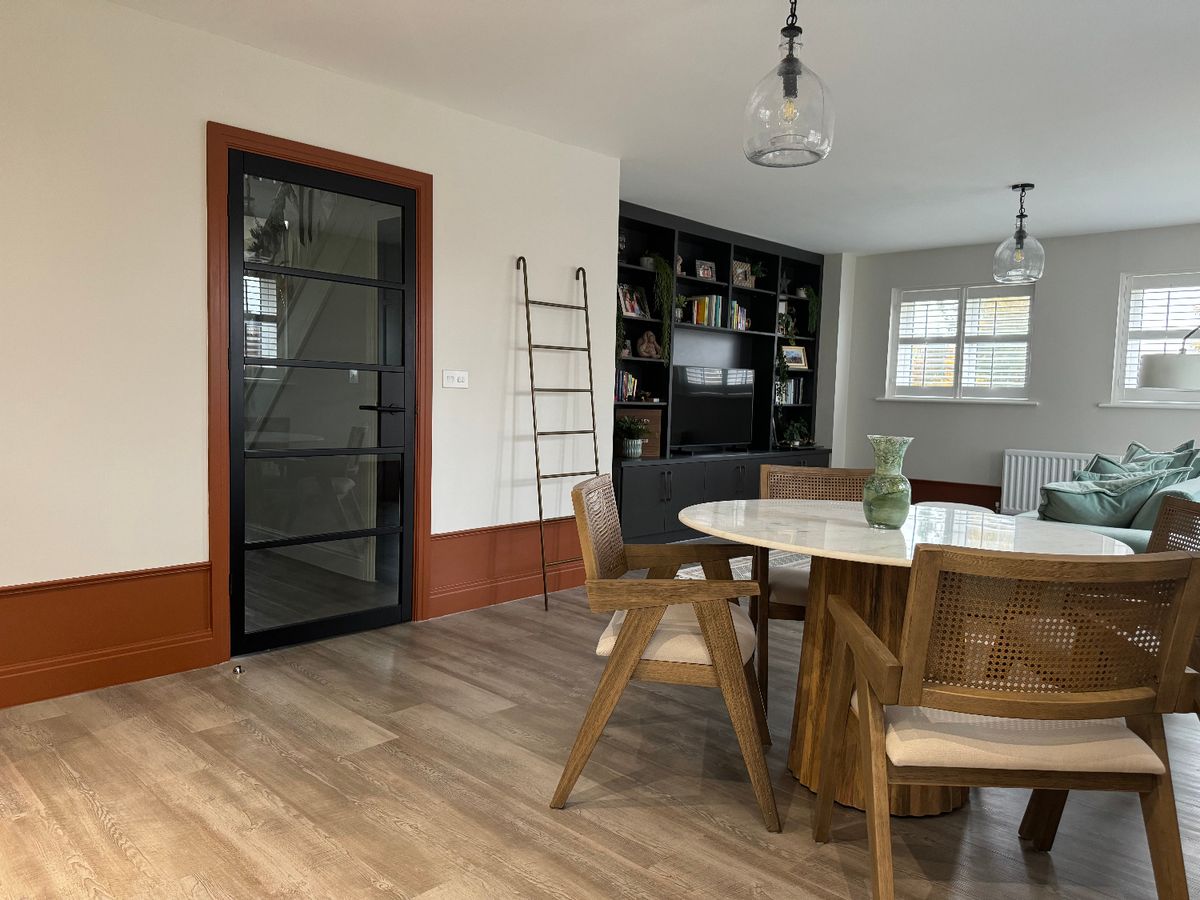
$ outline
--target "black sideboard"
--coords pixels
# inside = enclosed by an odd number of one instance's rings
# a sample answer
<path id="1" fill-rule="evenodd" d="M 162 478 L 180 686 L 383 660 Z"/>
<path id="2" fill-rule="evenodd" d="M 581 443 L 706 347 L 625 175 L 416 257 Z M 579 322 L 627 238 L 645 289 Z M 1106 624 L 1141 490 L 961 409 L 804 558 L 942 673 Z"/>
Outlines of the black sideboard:
<path id="1" fill-rule="evenodd" d="M 708 501 L 758 498 L 761 465 L 829 466 L 830 452 L 827 448 L 814 447 L 793 451 L 728 453 L 706 455 L 676 456 L 666 459 L 617 460 L 618 466 L 614 472 L 624 538 L 631 543 L 661 543 L 697 537 L 697 533 L 682 526 L 678 518 L 679 511 L 689 506 Z"/>

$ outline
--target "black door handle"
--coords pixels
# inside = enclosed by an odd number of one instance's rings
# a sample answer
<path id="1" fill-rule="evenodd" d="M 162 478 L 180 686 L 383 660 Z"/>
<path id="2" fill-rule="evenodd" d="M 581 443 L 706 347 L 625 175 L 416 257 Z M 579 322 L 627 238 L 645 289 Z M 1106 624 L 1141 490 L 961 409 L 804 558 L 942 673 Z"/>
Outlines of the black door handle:
<path id="1" fill-rule="evenodd" d="M 394 414 L 400 413 L 404 411 L 403 407 L 392 405 L 359 405 L 359 410 L 370 411 L 377 411 L 381 413 Z"/>
<path id="2" fill-rule="evenodd" d="M 667 473 L 665 470 L 660 472 L 660 502 L 666 502 L 667 496 L 667 489 L 666 485 L 667 481 Z"/>
<path id="3" fill-rule="evenodd" d="M 667 482 L 668 492 L 667 499 L 669 503 L 673 498 L 673 471 L 667 471 Z"/>

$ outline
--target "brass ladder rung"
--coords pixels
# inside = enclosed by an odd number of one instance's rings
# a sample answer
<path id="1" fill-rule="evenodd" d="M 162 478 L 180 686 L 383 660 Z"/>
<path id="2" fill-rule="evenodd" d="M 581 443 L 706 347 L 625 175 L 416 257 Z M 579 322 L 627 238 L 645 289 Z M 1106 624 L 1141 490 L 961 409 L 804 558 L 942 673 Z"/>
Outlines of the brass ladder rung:
<path id="1" fill-rule="evenodd" d="M 548 609 L 548 567 L 581 562 L 583 557 L 554 561 L 547 560 L 546 551 L 544 503 L 542 489 L 542 480 L 599 475 L 599 456 L 597 439 L 590 315 L 586 270 L 582 266 L 575 269 L 575 279 L 582 285 L 583 305 L 532 300 L 529 293 L 528 263 L 523 255 L 516 262 L 516 268 L 522 272 L 527 339 L 527 347 L 534 439 L 540 553 L 542 573 L 544 609 Z M 579 435 L 590 434 L 592 439 L 594 464 L 593 470 L 542 474 L 540 451 L 540 438 L 544 436 Z M 533 343 L 531 310 L 534 307 L 565 309 L 584 312 L 585 346 Z M 559 387 L 540 387 L 536 385 L 534 356 L 536 351 L 559 351 L 587 353 L 587 372 L 588 388 Z M 537 394 L 588 394 L 591 417 L 591 429 L 553 429 L 544 431 L 539 428 Z"/>

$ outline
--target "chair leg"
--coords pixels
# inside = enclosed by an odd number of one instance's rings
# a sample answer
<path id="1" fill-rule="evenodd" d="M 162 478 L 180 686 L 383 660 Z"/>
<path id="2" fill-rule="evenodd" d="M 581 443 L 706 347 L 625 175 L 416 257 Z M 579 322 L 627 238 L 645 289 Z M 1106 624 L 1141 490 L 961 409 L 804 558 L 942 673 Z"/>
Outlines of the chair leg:
<path id="1" fill-rule="evenodd" d="M 756 652 L 757 680 L 760 687 L 764 712 L 768 706 L 769 656 L 768 638 L 769 630 L 769 550 L 765 548 L 756 548 L 754 559 L 754 576 L 760 588 L 760 593 L 754 613 L 754 619 L 756 634 Z"/>
<path id="2" fill-rule="evenodd" d="M 1142 813 L 1147 835 L 1157 893 L 1160 900 L 1186 900 L 1189 894 L 1165 736 L 1161 714 L 1141 717 L 1127 717 L 1127 725 L 1148 743 L 1162 761 L 1166 770 L 1158 779 L 1153 790 L 1140 795 Z"/>
<path id="3" fill-rule="evenodd" d="M 589 758 L 607 722 L 665 612 L 665 607 L 648 607 L 628 611 L 577 736 L 550 804 L 552 808 L 562 808 Z"/>
<path id="4" fill-rule="evenodd" d="M 747 662 L 743 669 L 750 695 L 750 700 L 761 741 L 764 746 L 771 746 L 772 743 L 764 705 L 765 701 L 760 690 L 755 674 L 753 662 Z"/>
<path id="5" fill-rule="evenodd" d="M 738 741 L 765 824 L 769 831 L 778 832 L 781 828 L 772 785 L 752 707 L 752 700 L 727 601 L 704 601 L 693 604 Z"/>
<path id="6" fill-rule="evenodd" d="M 866 805 L 869 845 L 872 856 L 873 897 L 877 900 L 894 900 L 894 884 L 890 824 L 890 807 L 885 744 L 885 727 L 883 710 L 864 675 L 858 675 L 858 715 L 860 723 L 860 747 L 862 755 L 861 767 Z"/>
<path id="7" fill-rule="evenodd" d="M 1031 841 L 1034 850 L 1049 852 L 1052 848 L 1069 793 L 1067 790 L 1047 789 L 1034 789 L 1032 793 L 1018 831 L 1019 838 Z"/>
<path id="8" fill-rule="evenodd" d="M 852 692 L 854 674 L 852 653 L 844 642 L 835 645 L 833 654 L 834 664 L 828 693 L 820 751 L 820 765 L 812 818 L 812 832 L 814 841 L 824 843 L 830 840 L 832 814 L 841 761 L 840 752 L 850 710 L 849 705 Z"/>

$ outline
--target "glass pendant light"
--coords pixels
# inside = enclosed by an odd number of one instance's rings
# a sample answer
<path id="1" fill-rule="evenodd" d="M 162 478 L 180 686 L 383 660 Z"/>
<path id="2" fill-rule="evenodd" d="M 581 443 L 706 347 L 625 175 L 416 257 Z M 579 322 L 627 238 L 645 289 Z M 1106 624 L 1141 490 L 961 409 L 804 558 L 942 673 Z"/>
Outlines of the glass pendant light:
<path id="1" fill-rule="evenodd" d="M 811 69 L 802 65 L 797 55 L 801 45 L 802 29 L 797 25 L 796 0 L 791 0 L 790 13 L 781 32 L 780 48 L 782 59 L 757 84 L 746 106 L 744 117 L 744 151 L 747 159 L 756 164 L 769 167 L 792 167 L 812 164 L 825 158 L 831 150 L 834 122 L 831 98 L 827 87 Z"/>
<path id="2" fill-rule="evenodd" d="M 1015 233 L 998 247 L 994 256 L 994 281 L 1004 284 L 1011 284 L 1035 282 L 1043 276 L 1045 263 L 1045 252 L 1040 242 L 1025 230 L 1024 221 L 1027 217 L 1025 210 L 1025 193 L 1035 187 L 1031 182 L 1011 185 L 1012 190 L 1021 192 Z"/>

